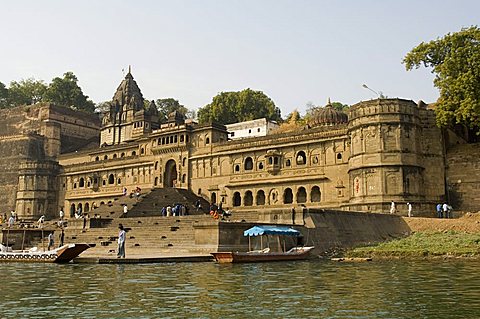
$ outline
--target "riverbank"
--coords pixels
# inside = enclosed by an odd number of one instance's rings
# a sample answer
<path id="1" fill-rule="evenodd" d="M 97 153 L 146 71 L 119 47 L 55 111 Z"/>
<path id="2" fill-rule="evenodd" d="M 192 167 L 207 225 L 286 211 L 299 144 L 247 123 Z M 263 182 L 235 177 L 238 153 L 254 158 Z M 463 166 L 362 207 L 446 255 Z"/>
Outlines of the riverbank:
<path id="1" fill-rule="evenodd" d="M 370 246 L 356 248 L 345 252 L 344 257 L 383 259 L 388 258 L 471 258 L 480 259 L 480 213 L 468 213 L 457 219 L 411 218 L 405 218 L 405 220 L 413 232 L 410 236 Z"/>

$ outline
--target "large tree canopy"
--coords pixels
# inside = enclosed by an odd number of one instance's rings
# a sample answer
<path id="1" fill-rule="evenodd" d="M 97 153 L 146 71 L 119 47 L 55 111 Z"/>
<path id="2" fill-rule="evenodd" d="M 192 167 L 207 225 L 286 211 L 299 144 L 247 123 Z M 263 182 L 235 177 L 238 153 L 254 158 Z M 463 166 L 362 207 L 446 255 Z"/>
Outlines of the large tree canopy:
<path id="1" fill-rule="evenodd" d="M 441 126 L 450 126 L 454 124 L 462 124 L 479 132 L 480 126 L 480 28 L 473 26 L 454 33 L 449 33 L 442 38 L 426 43 L 421 43 L 406 55 L 403 62 L 408 70 L 422 66 L 432 68 L 432 72 L 436 75 L 434 85 L 439 89 L 440 93 L 436 108 L 437 124 Z"/>
<path id="2" fill-rule="evenodd" d="M 89 96 L 84 95 L 81 88 L 77 84 L 78 80 L 76 76 L 71 72 L 65 72 L 63 78 L 58 77 L 54 78 L 48 87 L 45 96 L 45 100 L 49 101 L 62 106 L 73 107 L 77 109 L 92 113 L 94 112 L 95 106 L 93 102 L 87 98 Z"/>
<path id="3" fill-rule="evenodd" d="M 162 99 L 157 99 L 155 103 L 159 112 L 159 116 L 160 122 L 165 122 L 167 119 L 169 114 L 175 111 L 177 111 L 183 115 L 186 116 L 191 113 L 185 106 L 179 103 L 179 101 L 173 98 L 166 98 Z"/>
<path id="4" fill-rule="evenodd" d="M 198 110 L 198 119 L 200 123 L 217 122 L 223 124 L 228 124 L 262 118 L 279 121 L 281 120 L 281 113 L 279 109 L 269 97 L 262 92 L 249 89 L 236 92 L 222 92 L 215 96 L 211 103 Z"/>
<path id="5" fill-rule="evenodd" d="M 15 81 L 10 82 L 10 86 L 7 89 L 4 84 L 0 82 L 0 108 L 7 108 L 38 103 L 43 101 L 48 102 L 52 102 L 60 106 L 71 107 L 88 112 L 92 113 L 95 107 L 94 103 L 83 94 L 82 89 L 77 85 L 78 80 L 72 72 L 66 72 L 63 78 L 55 77 L 49 85 L 45 84 L 43 80 L 36 80 L 33 78 L 23 79 L 17 82 Z"/>
<path id="6" fill-rule="evenodd" d="M 5 85 L 1 82 L 0 83 L 0 108 L 7 108 L 9 104 L 8 97 L 8 90 Z"/>
<path id="7" fill-rule="evenodd" d="M 18 82 L 12 81 L 8 89 L 8 96 L 9 106 L 12 107 L 20 105 L 27 105 L 34 104 L 40 102 L 44 100 L 44 96 L 47 88 L 46 84 L 41 80 L 35 80 L 33 77 L 28 79 L 23 79 Z"/>

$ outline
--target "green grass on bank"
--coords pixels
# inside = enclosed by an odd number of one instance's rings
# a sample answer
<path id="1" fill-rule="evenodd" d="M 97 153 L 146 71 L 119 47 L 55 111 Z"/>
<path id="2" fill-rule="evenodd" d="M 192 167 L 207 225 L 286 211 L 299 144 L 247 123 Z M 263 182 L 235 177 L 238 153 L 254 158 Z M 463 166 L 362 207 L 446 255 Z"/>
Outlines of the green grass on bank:
<path id="1" fill-rule="evenodd" d="M 420 232 L 412 234 L 408 237 L 378 244 L 378 245 L 356 248 L 345 253 L 346 257 L 408 258 L 418 258 L 447 256 L 462 257 L 480 257 L 480 234 L 473 234 L 461 232 L 449 231 L 444 232 Z"/>

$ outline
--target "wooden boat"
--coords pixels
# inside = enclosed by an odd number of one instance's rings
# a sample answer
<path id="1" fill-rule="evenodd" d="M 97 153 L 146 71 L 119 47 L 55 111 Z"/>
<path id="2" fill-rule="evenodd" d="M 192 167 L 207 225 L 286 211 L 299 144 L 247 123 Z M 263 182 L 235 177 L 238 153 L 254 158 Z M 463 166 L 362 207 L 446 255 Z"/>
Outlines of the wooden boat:
<path id="1" fill-rule="evenodd" d="M 299 260 L 303 260 L 308 258 L 311 251 L 314 247 L 295 247 L 290 250 L 286 252 L 275 252 L 265 251 L 234 252 L 217 252 L 211 253 L 215 259 L 219 263 L 234 263 L 257 262 L 282 261 Z"/>
<path id="2" fill-rule="evenodd" d="M 280 236 L 288 236 L 297 237 L 302 234 L 298 231 L 290 227 L 282 226 L 265 225 L 261 226 L 255 226 L 245 231 L 244 236 L 249 237 L 249 252 L 217 252 L 211 253 L 218 263 L 234 263 L 257 262 L 283 261 L 300 260 L 307 259 L 314 247 L 294 247 L 285 252 L 285 240 L 284 243 L 284 249 L 280 251 L 272 251 L 269 247 L 259 250 L 251 250 L 250 237 L 269 235 L 277 236 L 280 244 Z"/>
<path id="3" fill-rule="evenodd" d="M 94 244 L 89 244 L 81 243 L 79 244 L 70 244 L 64 245 L 58 248 L 46 251 L 39 250 L 35 248 L 28 250 L 12 250 L 6 246 L 0 245 L 0 262 L 24 262 L 47 263 L 67 263 L 69 262 L 78 256 L 84 251 L 96 245 Z"/>

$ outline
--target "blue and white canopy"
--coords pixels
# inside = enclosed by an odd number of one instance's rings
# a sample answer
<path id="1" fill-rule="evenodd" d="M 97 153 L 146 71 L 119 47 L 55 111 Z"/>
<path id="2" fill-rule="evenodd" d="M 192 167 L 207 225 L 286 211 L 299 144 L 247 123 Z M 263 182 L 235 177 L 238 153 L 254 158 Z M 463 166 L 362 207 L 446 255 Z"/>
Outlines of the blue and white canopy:
<path id="1" fill-rule="evenodd" d="M 244 237 L 251 236 L 274 235 L 282 235 L 298 237 L 302 234 L 300 232 L 292 228 L 285 226 L 261 225 L 263 226 L 255 226 L 249 229 L 244 231 Z"/>

